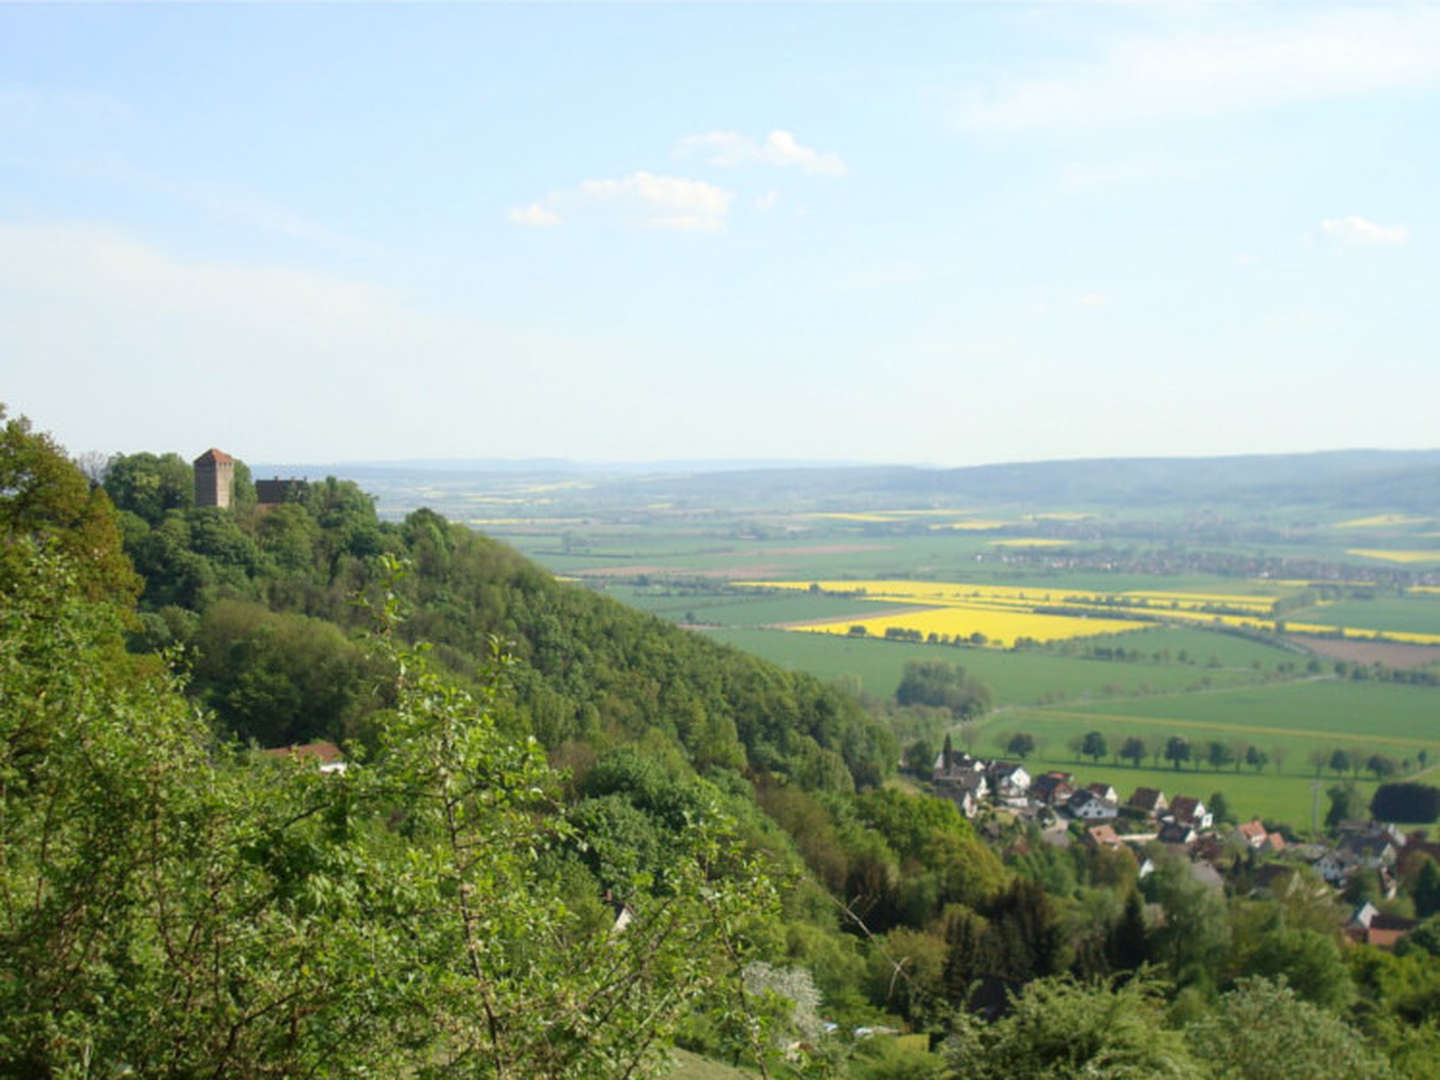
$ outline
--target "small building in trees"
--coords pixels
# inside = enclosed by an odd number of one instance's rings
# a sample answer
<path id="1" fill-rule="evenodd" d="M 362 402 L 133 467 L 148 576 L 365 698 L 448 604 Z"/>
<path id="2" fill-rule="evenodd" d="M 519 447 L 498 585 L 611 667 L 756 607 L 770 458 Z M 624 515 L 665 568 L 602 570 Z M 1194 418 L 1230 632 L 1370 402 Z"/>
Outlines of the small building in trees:
<path id="1" fill-rule="evenodd" d="M 1066 803 L 1066 807 L 1070 815 L 1081 820 L 1112 820 L 1117 816 L 1118 810 L 1114 804 L 1108 803 L 1087 788 L 1082 788 L 1071 795 Z"/>
<path id="2" fill-rule="evenodd" d="M 301 478 L 276 478 L 265 480 L 255 480 L 257 506 L 266 508 L 290 502 L 301 501 L 308 490 L 308 482 Z"/>
<path id="3" fill-rule="evenodd" d="M 232 504 L 235 459 L 221 450 L 211 447 L 193 461 L 194 479 L 194 501 L 196 506 L 229 508 Z"/>
<path id="4" fill-rule="evenodd" d="M 1213 815 L 1205 806 L 1201 799 L 1178 794 L 1170 803 L 1170 812 L 1173 820 L 1180 824 L 1199 830 L 1209 829 L 1213 823 Z"/>
<path id="5" fill-rule="evenodd" d="M 1146 787 L 1137 787 L 1127 804 L 1131 808 L 1153 818 L 1165 813 L 1168 808 L 1168 802 L 1162 791 Z"/>

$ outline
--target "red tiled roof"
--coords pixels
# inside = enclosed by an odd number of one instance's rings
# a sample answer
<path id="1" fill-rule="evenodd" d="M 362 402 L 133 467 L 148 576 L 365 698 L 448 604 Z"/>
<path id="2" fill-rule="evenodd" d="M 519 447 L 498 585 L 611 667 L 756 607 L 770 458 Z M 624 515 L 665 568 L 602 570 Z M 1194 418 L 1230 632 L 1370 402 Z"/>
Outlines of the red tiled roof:
<path id="1" fill-rule="evenodd" d="M 231 456 L 220 450 L 212 447 L 196 458 L 193 464 L 209 463 L 216 464 L 232 464 L 235 459 Z"/>
<path id="2" fill-rule="evenodd" d="M 1263 841 L 1266 835 L 1266 831 L 1264 825 L 1258 819 L 1238 825 L 1236 831 L 1250 841 Z"/>

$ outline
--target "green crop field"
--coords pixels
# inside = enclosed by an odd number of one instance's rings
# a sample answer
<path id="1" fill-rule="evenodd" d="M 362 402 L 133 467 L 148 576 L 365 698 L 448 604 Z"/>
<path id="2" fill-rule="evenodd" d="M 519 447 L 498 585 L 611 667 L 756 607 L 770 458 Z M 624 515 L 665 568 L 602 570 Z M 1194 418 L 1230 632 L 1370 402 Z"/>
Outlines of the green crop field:
<path id="1" fill-rule="evenodd" d="M 1083 783 L 1100 782 L 1114 785 L 1123 803 L 1138 785 L 1161 789 L 1169 799 L 1179 794 L 1198 797 L 1209 803 L 1214 792 L 1223 792 L 1233 814 L 1241 821 L 1257 817 L 1303 829 L 1311 828 L 1315 794 L 1313 774 L 1288 773 L 1278 776 L 1269 768 L 1259 776 L 1249 769 L 1212 771 L 1207 764 L 1198 771 L 1188 765 L 1184 769 L 1118 766 L 1077 761 L 1064 748 L 1061 739 L 1058 751 L 1034 755 L 1024 764 L 1034 774 L 1054 768 L 1074 773 Z M 1320 780 L 1318 811 L 1321 822 L 1330 804 L 1324 790 L 1343 782 L 1327 772 Z M 1367 802 L 1377 784 L 1363 774 L 1355 783 Z"/>
<path id="2" fill-rule="evenodd" d="M 1440 634 L 1440 596 L 1417 596 L 1413 597 L 1385 597 L 1372 600 L 1349 600 L 1298 610 L 1287 614 L 1287 619 L 1296 622 L 1305 622 L 1377 630 Z"/>
<path id="3" fill-rule="evenodd" d="M 1281 733 L 1303 732 L 1325 737 L 1375 741 L 1380 740 L 1411 745 L 1440 741 L 1440 689 L 1364 681 L 1311 679 L 1201 694 L 1189 694 L 1130 701 L 1074 706 L 1071 712 L 1112 716 L 1118 720 L 1133 716 L 1159 721 L 1168 727 L 1189 724 L 1220 730 L 1253 730 Z"/>
<path id="4" fill-rule="evenodd" d="M 676 622 L 691 622 L 706 625 L 745 627 L 764 627 L 779 623 L 866 616 L 893 609 L 896 605 L 828 594 L 743 592 L 725 593 L 686 592 L 665 586 L 624 586 L 606 587 L 605 594 Z"/>
<path id="5" fill-rule="evenodd" d="M 1352 755 L 1384 754 L 1416 769 L 1420 749 L 1440 759 L 1440 692 L 1430 688 L 1310 678 L 1303 681 L 1057 707 L 1000 709 L 981 722 L 979 747 L 990 754 L 1009 733 L 1024 731 L 1040 744 L 1031 762 L 1035 769 L 1066 768 L 1086 781 L 1103 780 L 1121 787 L 1142 784 L 1203 796 L 1222 790 L 1240 815 L 1256 814 L 1301 825 L 1309 820 L 1314 769 L 1310 753 L 1342 748 Z M 1188 762 L 1178 771 L 1162 760 L 1159 767 L 1144 768 L 1079 761 L 1066 744 L 1074 735 L 1099 730 L 1115 749 L 1131 734 L 1159 743 L 1176 734 L 1188 738 L 1196 755 L 1204 757 L 1209 741 L 1250 743 L 1269 754 L 1271 762 L 1260 775 L 1244 765 L 1238 772 L 1229 764 L 1217 773 L 1206 763 Z M 1368 792 L 1375 784 L 1363 771 L 1356 782 Z M 1321 778 L 1328 785 L 1339 781 L 1326 768 Z"/>
<path id="6" fill-rule="evenodd" d="M 991 687 L 997 704 L 1032 704 L 1049 700 L 1073 700 L 1093 696 L 1111 697 L 1251 684 L 1261 679 L 1245 659 L 1243 666 L 1212 668 L 1189 664 L 1128 663 L 1094 660 L 1039 651 L 1008 651 L 978 648 L 961 648 L 870 640 L 854 640 L 841 636 L 778 630 L 723 629 L 707 632 L 716 640 L 731 644 L 793 669 L 805 671 L 827 680 L 855 675 L 869 695 L 884 698 L 893 695 L 908 661 L 937 660 L 959 665 Z M 1147 651 L 1151 635 L 1181 635 L 1210 636 L 1201 631 L 1153 630 L 1117 637 Z M 1271 658 L 1290 655 L 1262 646 L 1250 646 Z M 1249 647 L 1249 642 L 1216 634 L 1221 641 Z"/>

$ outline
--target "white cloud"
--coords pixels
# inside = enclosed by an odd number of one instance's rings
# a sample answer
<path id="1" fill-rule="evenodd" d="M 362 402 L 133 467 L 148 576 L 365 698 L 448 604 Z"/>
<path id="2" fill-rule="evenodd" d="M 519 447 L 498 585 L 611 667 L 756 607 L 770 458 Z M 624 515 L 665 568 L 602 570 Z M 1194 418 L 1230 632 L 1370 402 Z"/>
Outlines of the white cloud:
<path id="1" fill-rule="evenodd" d="M 1108 297 L 1103 294 L 1097 293 L 1086 293 L 1078 295 L 1077 300 L 1080 305 L 1085 307 L 1094 308 L 1105 306 L 1108 302 Z"/>
<path id="2" fill-rule="evenodd" d="M 1287 25 L 1228 24 L 1168 37 L 1133 37 L 1113 42 L 1095 61 L 992 88 L 961 103 L 955 122 L 966 131 L 1076 130 L 1146 121 L 1177 114 L 1208 115 L 1397 88 L 1422 88 L 1440 84 L 1440 6 L 1419 6 L 1398 9 L 1360 8 L 1305 15 Z"/>
<path id="3" fill-rule="evenodd" d="M 762 212 L 768 212 L 774 209 L 778 204 L 780 196 L 778 192 L 774 190 L 770 190 L 759 196 L 754 201 L 754 205 L 756 209 Z"/>
<path id="4" fill-rule="evenodd" d="M 803 172 L 840 177 L 848 171 L 839 154 L 818 151 L 800 144 L 790 132 L 776 129 L 760 142 L 737 132 L 716 131 L 682 137 L 675 146 L 677 156 L 701 155 L 708 164 L 724 167 L 760 163 L 783 167 L 799 167 Z"/>
<path id="5" fill-rule="evenodd" d="M 1361 217 L 1352 215 L 1343 218 L 1327 219 L 1321 222 L 1321 229 L 1328 236 L 1345 243 L 1372 246 L 1396 246 L 1405 244 L 1409 238 L 1409 229 L 1403 225 L 1389 226 L 1378 224 Z"/>
<path id="6" fill-rule="evenodd" d="M 644 208 L 651 215 L 649 223 L 663 226 L 670 221 L 686 223 L 676 227 L 692 228 L 695 222 L 709 222 L 708 227 L 717 227 L 723 223 L 733 197 L 731 192 L 704 181 L 659 175 L 638 171 L 619 179 L 586 180 L 581 183 L 579 189 L 581 196 L 588 201 L 603 203 L 634 204 Z"/>
<path id="7" fill-rule="evenodd" d="M 532 227 L 548 227 L 560 225 L 563 220 L 558 213 L 543 206 L 538 202 L 532 202 L 529 206 L 513 208 L 507 212 L 507 219 L 515 224 Z"/>
<path id="8" fill-rule="evenodd" d="M 582 181 L 576 188 L 553 191 L 540 200 L 508 211 L 507 218 L 517 224 L 535 227 L 554 226 L 577 215 L 609 213 L 623 223 L 680 231 L 718 231 L 724 227 L 735 194 L 725 189 L 701 180 L 653 174 L 642 170 L 614 179 L 590 179 Z"/>

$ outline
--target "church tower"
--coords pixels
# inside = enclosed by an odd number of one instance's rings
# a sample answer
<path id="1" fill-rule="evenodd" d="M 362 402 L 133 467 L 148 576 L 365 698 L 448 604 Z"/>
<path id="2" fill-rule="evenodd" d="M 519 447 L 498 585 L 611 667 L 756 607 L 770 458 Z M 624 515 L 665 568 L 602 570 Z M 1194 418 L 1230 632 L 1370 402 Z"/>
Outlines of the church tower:
<path id="1" fill-rule="evenodd" d="M 233 486 L 234 460 L 232 456 L 212 447 L 193 461 L 194 475 L 194 500 L 196 506 L 210 506 L 228 508 L 231 504 Z"/>

